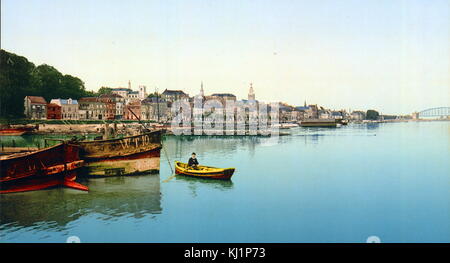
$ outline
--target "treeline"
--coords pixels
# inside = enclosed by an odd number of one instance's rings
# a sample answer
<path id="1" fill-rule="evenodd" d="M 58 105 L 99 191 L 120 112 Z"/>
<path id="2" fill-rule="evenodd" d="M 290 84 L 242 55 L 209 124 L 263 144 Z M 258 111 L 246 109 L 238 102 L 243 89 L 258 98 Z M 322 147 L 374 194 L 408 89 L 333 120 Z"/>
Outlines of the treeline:
<path id="1" fill-rule="evenodd" d="M 49 65 L 44 64 L 36 66 L 26 58 L 0 49 L 0 118 L 19 118 L 24 116 L 24 97 L 28 95 L 35 96 L 41 96 L 45 98 L 47 102 L 54 98 L 69 98 L 78 99 L 84 96 L 95 96 L 96 94 L 91 91 L 86 91 L 83 81 L 76 77 L 62 73 L 53 67 Z"/>

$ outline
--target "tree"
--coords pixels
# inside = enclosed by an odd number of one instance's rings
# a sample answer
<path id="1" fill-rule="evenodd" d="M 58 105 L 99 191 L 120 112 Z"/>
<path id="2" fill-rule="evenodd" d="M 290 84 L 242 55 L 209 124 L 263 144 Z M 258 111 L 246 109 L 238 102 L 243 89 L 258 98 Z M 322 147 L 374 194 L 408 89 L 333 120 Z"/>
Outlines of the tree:
<path id="1" fill-rule="evenodd" d="M 369 120 L 378 120 L 379 116 L 379 113 L 375 110 L 367 110 L 366 115 L 366 119 Z"/>
<path id="2" fill-rule="evenodd" d="M 154 93 L 150 93 L 148 96 L 148 98 L 151 98 L 156 97 L 161 98 L 161 94 L 157 92 L 152 92 Z"/>
<path id="3" fill-rule="evenodd" d="M 25 96 L 32 91 L 32 86 L 34 82 L 32 74 L 31 74 L 35 67 L 33 63 L 30 62 L 24 57 L 9 53 L 2 49 L 0 51 L 0 117 L 12 117 L 14 116 L 23 117 L 23 100 Z"/>
<path id="4" fill-rule="evenodd" d="M 84 96 L 92 96 L 93 92 L 86 91 L 82 80 L 76 77 L 69 75 L 64 75 L 55 68 L 49 65 L 44 64 L 36 67 L 24 57 L 0 49 L 0 116 L 4 118 L 12 118 L 23 117 L 24 107 L 24 96 L 43 96 L 48 102 L 52 99 L 57 98 L 69 98 L 78 99 Z"/>
<path id="5" fill-rule="evenodd" d="M 103 87 L 103 86 L 98 90 L 97 95 L 99 96 L 105 94 L 111 94 L 112 92 L 112 88 L 107 87 Z"/>

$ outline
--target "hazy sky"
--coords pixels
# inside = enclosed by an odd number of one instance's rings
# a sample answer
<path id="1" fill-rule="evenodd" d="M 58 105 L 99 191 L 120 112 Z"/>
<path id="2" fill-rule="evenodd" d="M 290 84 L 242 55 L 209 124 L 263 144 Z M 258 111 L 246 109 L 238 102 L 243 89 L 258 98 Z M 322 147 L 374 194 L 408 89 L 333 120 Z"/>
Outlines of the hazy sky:
<path id="1" fill-rule="evenodd" d="M 305 101 L 331 108 L 360 109 L 376 108 L 383 113 L 405 113 L 437 106 L 450 106 L 449 0 L 392 0 L 354 1 L 346 0 L 268 1 L 194 0 L 178 1 L 99 1 L 1 0 L 1 48 L 25 56 L 36 64 L 46 63 L 54 66 L 63 73 L 78 76 L 84 81 L 87 89 L 96 90 L 101 86 L 126 86 L 129 79 L 136 90 L 140 83 L 151 89 L 183 89 L 191 95 L 197 94 L 203 80 L 206 94 L 217 92 L 230 92 L 242 98 L 247 96 L 249 83 L 253 82 L 257 99 L 268 101 L 284 101 L 294 105 L 302 105 Z"/>

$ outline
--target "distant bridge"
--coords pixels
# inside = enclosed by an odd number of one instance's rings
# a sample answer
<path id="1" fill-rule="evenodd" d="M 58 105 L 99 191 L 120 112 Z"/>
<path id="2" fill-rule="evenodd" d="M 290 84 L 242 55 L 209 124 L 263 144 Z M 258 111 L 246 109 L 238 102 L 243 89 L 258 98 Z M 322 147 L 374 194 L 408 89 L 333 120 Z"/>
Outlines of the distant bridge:
<path id="1" fill-rule="evenodd" d="M 450 107 L 439 107 L 435 108 L 432 108 L 424 110 L 419 112 L 418 115 L 419 118 L 428 117 L 449 117 L 450 115 Z"/>

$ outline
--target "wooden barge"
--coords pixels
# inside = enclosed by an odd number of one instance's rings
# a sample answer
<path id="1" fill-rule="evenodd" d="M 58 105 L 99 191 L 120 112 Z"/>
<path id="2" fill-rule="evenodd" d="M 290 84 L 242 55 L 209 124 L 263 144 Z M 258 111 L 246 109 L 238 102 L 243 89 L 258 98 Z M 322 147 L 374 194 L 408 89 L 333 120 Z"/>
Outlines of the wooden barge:
<path id="1" fill-rule="evenodd" d="M 85 166 L 83 169 L 85 173 L 91 176 L 102 176 L 133 175 L 143 173 L 155 173 L 159 172 L 160 166 L 160 151 L 162 147 L 161 142 L 162 130 L 147 132 L 137 135 L 120 138 L 102 140 L 84 141 L 74 141 L 73 144 L 80 146 L 80 156 L 85 162 Z"/>
<path id="2" fill-rule="evenodd" d="M 336 120 L 332 119 L 311 119 L 309 120 L 305 120 L 300 122 L 300 126 L 303 127 L 328 127 L 332 128 L 337 127 L 337 123 Z"/>
<path id="3" fill-rule="evenodd" d="M 73 172 L 84 165 L 84 161 L 80 159 L 78 147 L 67 143 L 62 143 L 57 145 L 39 150 L 28 152 L 17 153 L 3 156 L 0 156 L 0 193 L 7 193 L 27 191 L 44 189 L 49 187 L 61 185 L 81 190 L 89 190 L 84 186 L 75 182 L 76 174 Z"/>

